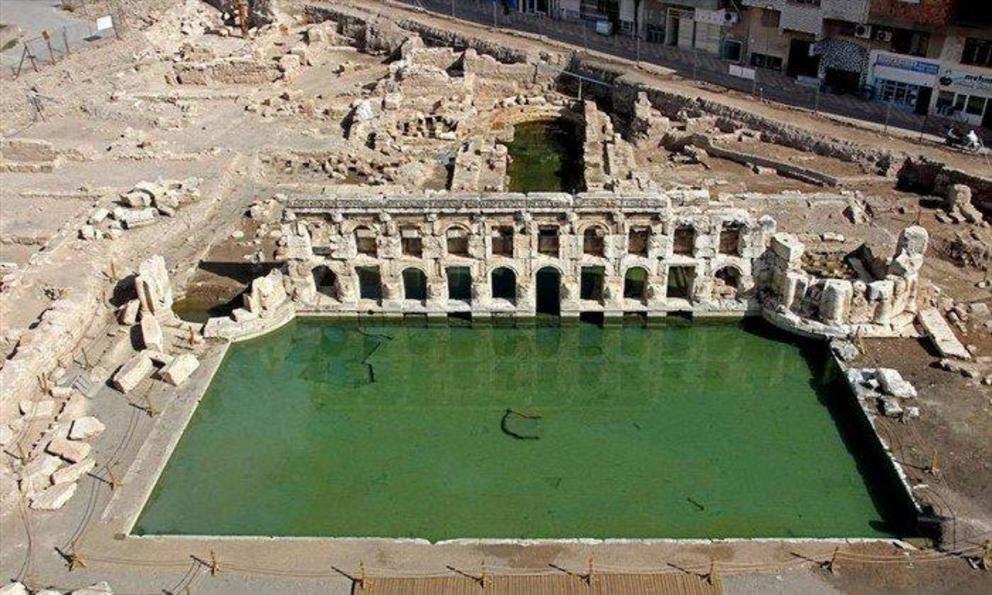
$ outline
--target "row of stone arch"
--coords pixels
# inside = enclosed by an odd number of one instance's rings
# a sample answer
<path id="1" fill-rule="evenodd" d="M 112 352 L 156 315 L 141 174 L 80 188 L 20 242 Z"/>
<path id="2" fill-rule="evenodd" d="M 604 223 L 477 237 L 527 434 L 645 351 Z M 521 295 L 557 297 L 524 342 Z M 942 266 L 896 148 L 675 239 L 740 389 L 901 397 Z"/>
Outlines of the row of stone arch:
<path id="1" fill-rule="evenodd" d="M 610 230 L 603 224 L 592 222 L 581 228 L 583 254 L 604 258 L 606 250 L 605 239 Z M 471 231 L 461 224 L 454 223 L 444 231 L 447 254 L 468 256 L 468 241 Z M 695 227 L 688 225 L 680 225 L 675 229 L 673 237 L 673 253 L 683 255 L 691 255 L 694 250 L 695 239 L 697 234 Z M 353 231 L 358 253 L 376 257 L 378 253 L 375 230 L 367 226 L 359 225 Z M 646 225 L 630 229 L 628 252 L 646 256 L 651 232 Z M 719 252 L 725 254 L 739 254 L 740 226 L 732 225 L 721 231 Z M 403 254 L 419 255 L 422 248 L 421 237 L 417 236 L 403 239 Z M 497 232 L 497 240 L 512 246 L 513 227 L 500 227 L 509 230 L 508 240 Z"/>
<path id="2" fill-rule="evenodd" d="M 511 268 L 503 266 L 492 269 L 490 275 L 491 298 L 506 300 L 514 304 L 518 297 L 517 273 Z M 403 295 L 406 300 L 425 301 L 428 297 L 426 272 L 416 267 L 408 267 L 402 271 Z M 638 265 L 627 269 L 624 276 L 623 299 L 642 300 L 646 299 L 648 270 Z M 334 299 L 339 299 L 337 275 L 326 265 L 319 265 L 313 268 L 312 274 L 318 293 Z M 558 289 L 551 295 L 551 277 L 560 285 L 561 272 L 550 266 L 540 269 L 536 276 L 538 294 L 537 299 L 540 312 L 541 301 L 558 300 Z M 741 274 L 736 267 L 729 265 L 717 270 L 714 277 L 728 290 L 725 297 L 734 298 L 740 286 Z M 471 278 L 453 279 L 449 277 L 449 299 L 468 299 L 470 294 Z M 382 290 L 366 292 L 363 288 L 363 298 L 378 299 Z M 382 283 L 380 279 L 360 279 L 360 287 Z"/>

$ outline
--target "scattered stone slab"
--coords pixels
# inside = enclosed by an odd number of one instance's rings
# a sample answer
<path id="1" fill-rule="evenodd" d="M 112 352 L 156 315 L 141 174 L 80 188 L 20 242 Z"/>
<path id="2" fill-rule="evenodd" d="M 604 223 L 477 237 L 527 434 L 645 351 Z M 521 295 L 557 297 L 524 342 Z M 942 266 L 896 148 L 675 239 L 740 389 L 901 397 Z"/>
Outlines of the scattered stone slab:
<path id="1" fill-rule="evenodd" d="M 71 592 L 71 595 L 113 595 L 113 592 L 109 584 L 105 581 L 100 582 L 85 588 L 76 590 Z"/>
<path id="2" fill-rule="evenodd" d="M 164 339 L 161 326 L 156 318 L 152 316 L 141 316 L 140 328 L 143 346 L 146 349 L 163 352 Z"/>
<path id="3" fill-rule="evenodd" d="M 128 302 L 118 310 L 118 320 L 121 324 L 130 326 L 136 324 L 138 318 L 138 314 L 140 310 L 140 300 L 135 299 Z"/>
<path id="4" fill-rule="evenodd" d="M 46 453 L 42 453 L 37 457 L 30 461 L 20 470 L 20 479 L 22 486 L 22 491 L 29 491 L 42 489 L 50 484 L 50 478 L 53 473 L 57 471 L 62 464 L 62 460 L 58 457 Z"/>
<path id="5" fill-rule="evenodd" d="M 21 582 L 14 582 L 0 587 L 0 595 L 30 595 L 27 589 Z"/>
<path id="6" fill-rule="evenodd" d="M 883 412 L 885 416 L 897 418 L 903 414 L 903 410 L 897 399 L 890 397 L 884 397 L 880 400 L 882 401 Z"/>
<path id="7" fill-rule="evenodd" d="M 142 380 L 150 375 L 154 368 L 152 361 L 147 355 L 140 353 L 134 356 L 124 364 L 121 367 L 114 375 L 112 382 L 113 386 L 121 392 L 126 394 L 135 388 Z"/>
<path id="8" fill-rule="evenodd" d="M 24 415 L 26 419 L 43 418 L 54 416 L 57 408 L 57 402 L 52 399 L 43 399 L 36 401 L 22 400 L 19 404 L 20 412 Z"/>
<path id="9" fill-rule="evenodd" d="M 899 398 L 916 398 L 917 392 L 910 382 L 905 380 L 897 370 L 888 368 L 881 368 L 877 370 L 877 376 L 881 389 L 889 395 Z"/>
<path id="10" fill-rule="evenodd" d="M 96 418 L 91 416 L 82 417 L 73 421 L 68 436 L 70 440 L 84 440 L 101 434 L 105 429 L 105 425 Z"/>
<path id="11" fill-rule="evenodd" d="M 116 214 L 116 218 L 123 224 L 126 229 L 132 229 L 155 223 L 157 212 L 155 208 L 149 207 L 142 209 L 120 209 Z"/>
<path id="12" fill-rule="evenodd" d="M 59 509 L 74 495 L 78 484 L 74 483 L 67 483 L 65 484 L 53 485 L 33 496 L 30 507 L 37 510 L 55 510 Z"/>
<path id="13" fill-rule="evenodd" d="M 165 366 L 160 372 L 160 377 L 166 382 L 175 386 L 180 386 L 199 366 L 199 362 L 195 356 L 187 353 L 178 356 L 170 363 Z"/>
<path id="14" fill-rule="evenodd" d="M 91 458 L 86 459 L 60 469 L 53 473 L 51 477 L 52 481 L 55 485 L 69 483 L 74 483 L 94 469 L 95 465 L 95 460 Z"/>
<path id="15" fill-rule="evenodd" d="M 81 461 L 89 455 L 91 449 L 91 445 L 85 442 L 73 441 L 59 437 L 50 441 L 45 450 L 53 455 L 57 455 L 72 463 L 76 463 Z"/>
<path id="16" fill-rule="evenodd" d="M 942 356 L 947 357 L 953 357 L 965 360 L 970 360 L 972 356 L 958 339 L 944 318 L 936 308 L 930 308 L 920 312 L 919 317 L 920 322 Z"/>
<path id="17" fill-rule="evenodd" d="M 82 417 L 86 409 L 86 402 L 84 397 L 80 394 L 76 394 L 74 393 L 65 403 L 57 418 L 59 421 L 72 420 Z"/>

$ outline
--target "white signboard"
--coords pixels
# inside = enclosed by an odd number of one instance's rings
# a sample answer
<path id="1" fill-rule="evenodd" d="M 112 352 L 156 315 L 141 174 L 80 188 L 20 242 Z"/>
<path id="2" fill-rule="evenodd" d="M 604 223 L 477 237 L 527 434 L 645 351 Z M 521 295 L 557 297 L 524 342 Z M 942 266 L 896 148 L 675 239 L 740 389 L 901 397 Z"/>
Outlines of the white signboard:
<path id="1" fill-rule="evenodd" d="M 113 20 L 112 16 L 108 15 L 109 16 L 103 16 L 98 18 L 96 22 L 96 27 L 98 31 L 101 31 L 113 28 Z"/>
<path id="2" fill-rule="evenodd" d="M 873 79 L 879 78 L 922 86 L 932 86 L 936 84 L 941 63 L 938 61 L 881 51 L 873 50 L 871 62 L 873 66 L 872 71 Z"/>
<path id="3" fill-rule="evenodd" d="M 729 67 L 729 73 L 730 75 L 749 80 L 755 80 L 756 71 L 753 69 L 731 64 Z"/>

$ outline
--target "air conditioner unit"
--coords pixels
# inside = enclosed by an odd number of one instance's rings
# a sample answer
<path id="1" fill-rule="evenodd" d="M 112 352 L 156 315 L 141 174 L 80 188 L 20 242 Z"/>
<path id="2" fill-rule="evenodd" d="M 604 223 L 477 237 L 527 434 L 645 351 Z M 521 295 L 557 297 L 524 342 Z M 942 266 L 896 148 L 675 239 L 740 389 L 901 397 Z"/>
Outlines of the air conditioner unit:
<path id="1" fill-rule="evenodd" d="M 854 31 L 854 36 L 858 38 L 866 39 L 870 39 L 871 37 L 872 28 L 871 25 L 863 24 L 857 24 Z"/>
<path id="2" fill-rule="evenodd" d="M 739 19 L 739 15 L 736 13 L 728 11 L 725 11 L 723 15 L 724 25 L 727 26 L 732 26 L 738 23 Z"/>
<path id="3" fill-rule="evenodd" d="M 892 38 L 892 32 L 887 30 L 880 30 L 875 32 L 875 36 L 876 40 L 884 42 L 891 42 Z"/>

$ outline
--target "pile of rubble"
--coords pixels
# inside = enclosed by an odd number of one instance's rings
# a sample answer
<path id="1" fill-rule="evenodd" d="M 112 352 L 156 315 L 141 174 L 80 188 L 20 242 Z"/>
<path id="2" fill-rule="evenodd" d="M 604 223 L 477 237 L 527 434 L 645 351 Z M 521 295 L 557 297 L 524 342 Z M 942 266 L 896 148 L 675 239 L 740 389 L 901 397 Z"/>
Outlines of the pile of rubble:
<path id="1" fill-rule="evenodd" d="M 22 400 L 18 406 L 21 415 L 7 425 L 0 425 L 0 445 L 15 453 L 19 458 L 14 465 L 13 471 L 18 480 L 19 491 L 30 501 L 30 508 L 37 510 L 55 510 L 60 508 L 75 494 L 78 480 L 95 469 L 95 461 L 90 456 L 92 445 L 87 441 L 98 437 L 106 428 L 96 417 L 85 415 L 87 406 L 86 398 L 77 390 L 66 369 L 58 369 L 44 383 L 52 383 L 43 398 L 36 400 Z M 48 423 L 39 439 L 25 449 L 22 441 L 28 437 L 32 424 Z M 83 383 L 90 383 L 88 378 Z"/>
<path id="2" fill-rule="evenodd" d="M 112 376 L 111 383 L 116 389 L 125 394 L 133 390 L 140 382 L 154 374 L 161 380 L 174 386 L 180 386 L 199 366 L 199 360 L 189 349 L 204 341 L 193 325 L 178 322 L 172 311 L 173 296 L 164 260 L 161 256 L 154 256 L 141 263 L 133 284 L 138 298 L 129 301 L 118 309 L 118 321 L 123 325 L 134 328 L 134 335 L 140 339 L 140 350 L 124 363 Z M 167 330 L 172 325 L 178 335 L 186 338 L 185 351 L 175 355 L 169 353 L 170 349 L 179 350 L 180 346 L 175 332 L 171 341 Z"/>
<path id="3" fill-rule="evenodd" d="M 141 182 L 128 191 L 120 195 L 119 206 L 112 209 L 101 207 L 95 210 L 88 219 L 87 223 L 79 229 L 79 237 L 84 240 L 115 239 L 121 236 L 124 231 L 142 227 L 155 223 L 158 216 L 172 217 L 183 206 L 200 198 L 199 185 L 201 180 L 195 177 L 180 181 Z"/>
<path id="4" fill-rule="evenodd" d="M 907 401 L 918 396 L 915 387 L 903 378 L 897 370 L 886 368 L 873 369 L 869 368 L 852 368 L 847 370 L 848 382 L 855 390 L 859 399 L 866 403 L 875 402 L 880 412 L 887 417 L 897 418 L 902 420 L 919 418 L 919 408 L 915 406 L 903 406 Z"/>

